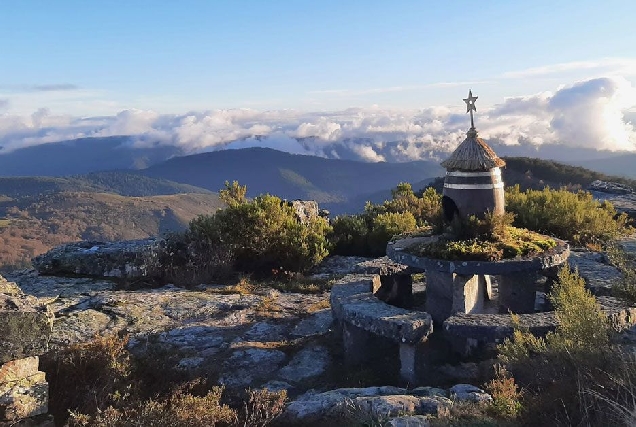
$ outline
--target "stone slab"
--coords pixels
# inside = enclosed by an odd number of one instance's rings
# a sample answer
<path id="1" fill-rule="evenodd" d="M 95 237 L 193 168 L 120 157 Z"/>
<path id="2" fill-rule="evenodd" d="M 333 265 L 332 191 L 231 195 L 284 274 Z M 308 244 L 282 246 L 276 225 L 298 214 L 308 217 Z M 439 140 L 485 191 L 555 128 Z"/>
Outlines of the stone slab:
<path id="1" fill-rule="evenodd" d="M 517 258 L 493 262 L 483 261 L 452 261 L 428 258 L 414 255 L 407 252 L 408 247 L 420 243 L 427 242 L 439 236 L 405 238 L 390 242 L 387 246 L 387 256 L 393 261 L 428 272 L 432 270 L 442 272 L 466 275 L 480 274 L 495 275 L 503 275 L 527 271 L 538 271 L 562 264 L 566 261 L 570 253 L 569 245 L 563 241 L 556 239 L 558 246 L 545 252 L 541 255 L 523 258 Z"/>
<path id="2" fill-rule="evenodd" d="M 399 343 L 409 343 L 414 344 L 426 339 L 432 333 L 433 327 L 432 319 L 428 313 L 424 312 L 411 311 L 389 305 L 379 300 L 371 293 L 353 295 L 340 299 L 332 306 L 335 316 L 341 321 L 355 326 L 371 333 L 388 338 Z"/>

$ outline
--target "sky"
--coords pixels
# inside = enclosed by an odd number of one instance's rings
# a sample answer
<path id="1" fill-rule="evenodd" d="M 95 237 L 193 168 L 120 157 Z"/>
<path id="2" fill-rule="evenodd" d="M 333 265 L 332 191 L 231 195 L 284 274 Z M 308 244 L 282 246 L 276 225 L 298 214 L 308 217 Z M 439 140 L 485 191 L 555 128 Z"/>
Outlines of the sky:
<path id="1" fill-rule="evenodd" d="M 373 144 L 386 143 L 391 138 L 450 145 L 464 126 L 459 116 L 465 112 L 464 99 L 470 87 L 478 97 L 476 123 L 486 136 L 513 144 L 562 143 L 602 149 L 635 151 L 636 85 L 636 1 L 465 1 L 259 0 L 158 1 L 0 0 L 0 145 L 4 151 L 27 145 L 77 137 L 128 133 L 197 150 L 256 135 L 286 138 L 313 137 L 320 141 L 342 141 L 346 138 L 371 138 Z"/>

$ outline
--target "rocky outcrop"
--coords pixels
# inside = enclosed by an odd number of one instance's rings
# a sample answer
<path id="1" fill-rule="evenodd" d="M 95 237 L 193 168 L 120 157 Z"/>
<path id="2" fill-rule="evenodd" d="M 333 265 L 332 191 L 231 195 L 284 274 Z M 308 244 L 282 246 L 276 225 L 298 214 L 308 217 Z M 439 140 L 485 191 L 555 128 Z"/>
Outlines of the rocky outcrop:
<path id="1" fill-rule="evenodd" d="M 625 213 L 633 219 L 636 219 L 636 194 L 632 188 L 626 185 L 618 183 L 596 180 L 589 185 L 588 188 L 597 199 L 611 202 L 619 213 Z"/>
<path id="2" fill-rule="evenodd" d="M 89 278 L 41 276 L 34 271 L 18 271 L 9 276 L 27 292 L 47 299 L 56 319 L 50 333 L 49 345 L 51 349 L 64 348 L 71 344 L 92 341 L 94 337 L 115 334 L 130 335 L 129 349 L 136 355 L 143 356 L 156 350 L 174 359 L 174 369 L 190 371 L 193 375 L 219 371 L 219 378 L 228 388 L 261 387 L 282 388 L 303 392 L 307 381 L 321 376 L 331 367 L 332 357 L 328 348 L 320 344 L 331 331 L 332 317 L 327 302 L 328 294 L 281 293 L 270 288 L 257 288 L 248 293 L 234 290 L 231 286 L 203 285 L 191 290 L 168 285 L 159 288 L 130 291 L 116 289 L 113 282 Z"/>
<path id="3" fill-rule="evenodd" d="M 46 305 L 37 298 L 23 294 L 15 284 L 7 283 L 0 275 L 1 286 L 10 293 L 0 293 L 0 364 L 27 357 L 41 354 L 47 351 L 52 324 L 53 316 Z"/>
<path id="4" fill-rule="evenodd" d="M 414 425 L 427 425 L 427 416 L 436 416 L 445 412 L 455 403 L 464 402 L 487 402 L 492 400 L 491 396 L 475 386 L 460 383 L 448 389 L 421 387 L 409 390 L 392 386 L 359 388 L 343 388 L 320 393 L 315 391 L 309 391 L 288 404 L 280 420 L 289 425 L 305 425 L 318 422 L 328 425 L 330 420 L 336 425 L 342 425 L 349 421 L 352 425 L 356 422 L 361 424 L 407 426 Z M 418 424 L 407 424 L 412 420 L 417 420 Z"/>
<path id="5" fill-rule="evenodd" d="M 145 239 L 107 243 L 101 242 L 86 241 L 66 244 L 55 248 L 44 254 L 35 257 L 32 261 L 34 267 L 40 274 L 61 276 L 72 275 L 129 279 L 142 278 L 161 278 L 161 267 L 157 261 L 160 248 L 159 242 L 154 239 Z"/>
<path id="6" fill-rule="evenodd" d="M 295 201 L 288 202 L 292 207 L 298 219 L 302 224 L 306 224 L 308 222 L 313 218 L 318 217 L 320 213 L 317 202 L 313 201 L 293 200 Z"/>
<path id="7" fill-rule="evenodd" d="M 594 180 L 588 187 L 588 191 L 594 191 L 613 194 L 628 194 L 633 193 L 633 189 L 627 185 L 615 182 L 611 182 L 598 180 Z"/>
<path id="8" fill-rule="evenodd" d="M 0 275 L 0 425 L 13 425 L 19 423 L 28 423 L 30 418 L 45 414 L 48 410 L 48 386 L 44 372 L 38 371 L 39 355 L 47 351 L 51 332 L 53 317 L 44 301 L 32 296 L 25 295 L 15 283 L 6 280 Z M 39 426 L 51 422 L 45 418 L 37 421 Z"/>
<path id="9" fill-rule="evenodd" d="M 578 270 L 579 274 L 585 281 L 588 288 L 595 296 L 610 296 L 612 293 L 612 287 L 622 279 L 622 273 L 615 267 L 607 263 L 607 259 L 603 253 L 595 252 L 572 252 L 568 262 L 571 268 Z"/>

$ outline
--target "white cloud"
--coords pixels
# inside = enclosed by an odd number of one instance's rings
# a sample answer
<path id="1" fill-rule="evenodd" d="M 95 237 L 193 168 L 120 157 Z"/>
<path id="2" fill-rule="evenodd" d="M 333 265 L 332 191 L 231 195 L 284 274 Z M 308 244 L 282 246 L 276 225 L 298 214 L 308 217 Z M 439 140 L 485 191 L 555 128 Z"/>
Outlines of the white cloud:
<path id="1" fill-rule="evenodd" d="M 91 136 L 131 135 L 134 146 L 174 145 L 189 153 L 229 148 L 260 146 L 276 148 L 291 152 L 343 158 L 357 158 L 369 161 L 401 161 L 434 157 L 452 150 L 464 137 L 470 122 L 462 105 L 452 108 L 434 107 L 417 110 L 382 109 L 378 107 L 315 113 L 292 110 L 261 111 L 250 109 L 216 110 L 175 115 L 145 110 L 123 110 L 118 115 L 82 118 L 55 115 L 44 109 L 27 116 L 0 114 L 0 144 L 5 152 L 25 146 Z M 605 77 L 582 81 L 547 92 L 520 97 L 507 98 L 501 103 L 490 108 L 478 109 L 476 124 L 482 137 L 508 144 L 561 144 L 577 147 L 636 151 L 636 132 L 632 123 L 626 120 L 624 113 L 632 115 L 636 104 L 633 87 L 625 78 Z"/>

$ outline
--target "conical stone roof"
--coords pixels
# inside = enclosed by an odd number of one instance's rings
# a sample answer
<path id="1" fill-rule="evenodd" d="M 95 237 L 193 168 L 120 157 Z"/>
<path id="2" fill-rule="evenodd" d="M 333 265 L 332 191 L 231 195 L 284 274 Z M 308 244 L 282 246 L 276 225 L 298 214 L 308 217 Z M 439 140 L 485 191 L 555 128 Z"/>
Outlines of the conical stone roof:
<path id="1" fill-rule="evenodd" d="M 440 164 L 449 171 L 486 171 L 496 167 L 500 167 L 505 166 L 505 161 L 498 157 L 491 147 L 482 139 L 477 136 L 477 131 L 472 127 L 467 133 L 467 137 L 456 149 L 449 158 Z"/>

